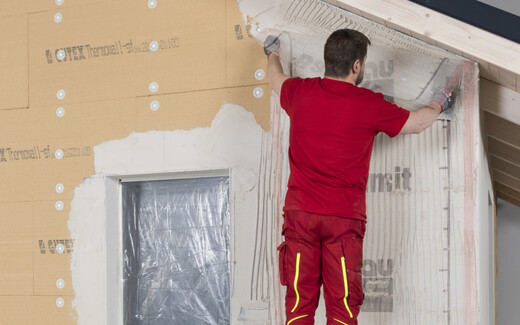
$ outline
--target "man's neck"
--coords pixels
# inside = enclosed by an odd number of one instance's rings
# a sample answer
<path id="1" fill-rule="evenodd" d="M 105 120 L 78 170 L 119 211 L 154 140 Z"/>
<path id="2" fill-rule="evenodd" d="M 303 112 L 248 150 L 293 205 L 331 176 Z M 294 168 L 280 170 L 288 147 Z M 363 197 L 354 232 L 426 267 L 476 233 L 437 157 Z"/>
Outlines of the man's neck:
<path id="1" fill-rule="evenodd" d="M 325 75 L 324 78 L 340 81 L 349 83 L 355 85 L 356 75 L 355 77 L 352 73 L 345 77 L 333 77 Z"/>

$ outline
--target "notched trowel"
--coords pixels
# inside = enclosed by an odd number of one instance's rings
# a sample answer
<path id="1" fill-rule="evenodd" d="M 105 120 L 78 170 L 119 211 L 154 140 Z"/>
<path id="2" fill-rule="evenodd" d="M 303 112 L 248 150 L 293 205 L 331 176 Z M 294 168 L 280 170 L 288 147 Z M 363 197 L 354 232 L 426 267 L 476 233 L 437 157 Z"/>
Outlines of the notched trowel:
<path id="1" fill-rule="evenodd" d="M 457 104 L 457 100 L 460 96 L 460 84 L 462 77 L 463 63 L 457 61 L 453 62 L 446 58 L 443 58 L 435 70 L 422 91 L 413 101 L 417 102 L 421 97 L 423 101 L 428 99 L 428 103 L 435 101 L 442 105 L 444 111 L 439 115 L 438 119 L 445 120 L 453 120 L 455 111 Z"/>
<path id="2" fill-rule="evenodd" d="M 279 51 L 280 47 L 280 41 L 278 37 L 273 35 L 268 35 L 264 41 L 264 53 L 267 55 L 274 51 Z"/>
<path id="3" fill-rule="evenodd" d="M 440 91 L 445 98 L 443 105 L 444 111 L 439 115 L 439 119 L 448 120 L 452 120 L 454 116 L 456 105 L 457 107 L 457 99 L 460 94 L 460 86 L 463 72 L 462 65 L 463 64 L 459 64 L 449 76 L 447 80 L 446 84 Z"/>

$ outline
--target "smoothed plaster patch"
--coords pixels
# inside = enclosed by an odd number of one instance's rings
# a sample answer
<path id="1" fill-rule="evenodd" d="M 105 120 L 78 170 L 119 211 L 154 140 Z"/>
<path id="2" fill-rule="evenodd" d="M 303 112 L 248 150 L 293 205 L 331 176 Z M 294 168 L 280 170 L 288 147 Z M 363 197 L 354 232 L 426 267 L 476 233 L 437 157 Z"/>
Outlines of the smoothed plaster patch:
<path id="1" fill-rule="evenodd" d="M 69 225 L 72 237 L 75 241 L 75 249 L 72 255 L 72 273 L 73 285 L 76 295 L 73 305 L 78 314 L 78 325 L 107 324 L 107 289 L 106 232 L 105 225 L 106 215 L 106 199 L 105 176 L 111 175 L 147 174 L 231 168 L 231 199 L 232 237 L 236 242 L 243 243 L 251 242 L 251 234 L 255 233 L 254 224 L 258 194 L 257 184 L 259 177 L 260 158 L 262 154 L 262 144 L 267 134 L 263 131 L 254 118 L 253 114 L 236 105 L 224 103 L 209 128 L 200 128 L 162 132 L 154 131 L 143 133 L 134 133 L 124 139 L 105 142 L 95 147 L 95 175 L 85 179 L 84 183 L 76 188 L 70 214 Z M 231 247 L 232 268 L 237 271 L 232 273 L 232 284 L 236 277 L 248 277 L 248 272 L 243 272 L 251 266 L 251 248 L 246 245 Z M 247 293 L 243 289 L 232 293 L 232 318 L 235 309 L 238 317 L 239 310 L 238 301 L 246 299 Z M 250 230 L 233 233 L 233 228 L 246 229 Z"/>

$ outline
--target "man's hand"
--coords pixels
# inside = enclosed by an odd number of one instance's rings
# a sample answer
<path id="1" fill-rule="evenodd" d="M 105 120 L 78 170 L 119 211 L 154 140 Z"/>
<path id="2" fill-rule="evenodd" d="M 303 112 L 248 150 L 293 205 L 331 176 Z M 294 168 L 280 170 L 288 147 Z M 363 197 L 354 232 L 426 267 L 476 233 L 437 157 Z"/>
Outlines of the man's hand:
<path id="1" fill-rule="evenodd" d="M 451 92 L 446 91 L 445 87 L 441 87 L 437 88 L 436 93 L 432 102 L 435 102 L 439 104 L 441 108 L 441 112 L 445 112 L 445 111 L 453 108 L 456 100 L 456 95 L 455 91 L 451 91 Z"/>
<path id="2" fill-rule="evenodd" d="M 268 57 L 271 52 L 278 52 L 280 47 L 280 41 L 278 37 L 272 35 L 268 35 L 264 42 L 264 52 Z"/>

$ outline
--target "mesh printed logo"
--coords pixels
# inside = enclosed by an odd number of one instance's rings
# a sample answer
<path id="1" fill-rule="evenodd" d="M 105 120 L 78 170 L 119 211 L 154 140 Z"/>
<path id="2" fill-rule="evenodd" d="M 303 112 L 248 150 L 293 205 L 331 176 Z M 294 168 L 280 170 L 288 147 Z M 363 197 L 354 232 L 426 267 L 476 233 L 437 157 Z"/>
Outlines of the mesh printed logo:
<path id="1" fill-rule="evenodd" d="M 372 193 L 390 192 L 397 191 L 411 191 L 410 181 L 412 177 L 412 174 L 409 168 L 404 167 L 402 170 L 400 166 L 395 166 L 394 173 L 370 173 L 367 185 L 367 192 Z"/>
<path id="2" fill-rule="evenodd" d="M 361 310 L 365 312 L 393 312 L 393 277 L 392 277 L 394 261 L 391 259 L 385 260 L 381 259 L 376 261 L 367 259 L 363 264 L 363 283 L 364 301 Z"/>
<path id="3" fill-rule="evenodd" d="M 388 94 L 395 94 L 394 85 L 394 81 L 393 77 L 394 73 L 394 60 L 382 60 L 377 63 L 375 62 L 367 62 L 365 69 L 365 77 L 363 82 L 360 86 L 368 88 L 376 92 L 380 92 Z M 393 103 L 394 101 L 394 96 L 385 95 L 385 99 Z"/>

